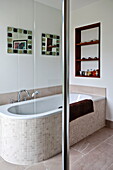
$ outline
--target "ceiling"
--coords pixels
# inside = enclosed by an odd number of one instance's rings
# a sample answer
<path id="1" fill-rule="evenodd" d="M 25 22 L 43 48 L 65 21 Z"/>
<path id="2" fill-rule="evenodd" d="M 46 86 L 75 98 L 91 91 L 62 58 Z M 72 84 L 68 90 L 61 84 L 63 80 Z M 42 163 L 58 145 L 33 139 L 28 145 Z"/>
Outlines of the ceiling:
<path id="1" fill-rule="evenodd" d="M 91 4 L 97 2 L 101 0 L 70 0 L 71 4 L 71 10 L 73 10 L 78 9 Z M 37 1 L 46 5 L 59 9 L 61 9 L 61 6 L 62 0 L 34 0 Z"/>

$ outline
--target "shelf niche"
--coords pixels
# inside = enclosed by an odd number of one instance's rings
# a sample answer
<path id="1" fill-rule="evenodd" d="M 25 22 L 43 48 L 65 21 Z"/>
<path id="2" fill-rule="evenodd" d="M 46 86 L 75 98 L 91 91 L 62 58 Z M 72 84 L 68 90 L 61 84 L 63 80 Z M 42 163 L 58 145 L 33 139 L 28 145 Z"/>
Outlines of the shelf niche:
<path id="1" fill-rule="evenodd" d="M 100 23 L 96 23 L 94 24 L 93 24 L 77 28 L 75 28 L 75 76 L 78 77 L 85 77 L 100 78 Z M 87 51 L 90 47 L 91 46 L 95 46 L 93 45 L 97 46 L 97 55 L 99 56 L 95 56 L 98 58 L 92 57 L 91 56 L 89 60 L 88 57 L 88 56 L 83 59 L 82 60 L 83 56 L 81 56 L 83 46 L 82 48 L 83 45 L 85 49 L 87 45 L 88 48 Z M 91 62 L 97 62 L 96 75 L 93 74 L 93 70 L 92 73 L 92 75 L 88 76 L 86 70 L 83 70 L 82 69 L 82 65 L 83 61 L 85 63 L 90 61 Z M 90 34 L 88 38 L 90 37 L 91 33 L 91 32 L 93 29 L 97 29 L 97 34 L 95 38 L 96 39 L 91 39 L 93 38 L 83 41 L 83 32 L 86 31 L 87 31 L 87 36 L 89 31 Z M 83 71 L 83 72 L 85 71 L 86 72 L 85 75 L 82 75 L 81 72 Z M 86 68 L 89 69 L 93 69 L 91 68 Z"/>

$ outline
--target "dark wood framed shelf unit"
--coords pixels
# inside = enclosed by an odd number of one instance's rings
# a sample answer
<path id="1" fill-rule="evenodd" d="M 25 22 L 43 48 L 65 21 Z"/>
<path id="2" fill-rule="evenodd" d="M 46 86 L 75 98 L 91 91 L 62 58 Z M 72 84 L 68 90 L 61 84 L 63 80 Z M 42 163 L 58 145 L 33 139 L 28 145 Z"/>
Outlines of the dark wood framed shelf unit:
<path id="1" fill-rule="evenodd" d="M 100 23 L 96 23 L 94 24 L 93 24 L 81 27 L 75 29 L 75 76 L 78 77 L 85 77 L 100 78 Z M 92 58 L 91 57 L 87 58 L 82 58 L 81 53 L 81 49 L 82 51 L 81 47 L 84 46 L 89 46 L 89 49 L 91 45 L 97 45 L 98 53 L 98 57 Z M 81 42 L 81 38 L 82 34 L 81 36 L 82 31 L 86 30 L 90 30 L 94 28 L 99 28 L 96 30 L 98 30 L 97 34 L 98 33 L 97 37 L 98 35 L 98 39 L 87 41 L 89 42 Z M 82 70 L 81 69 L 81 62 L 88 62 L 91 61 L 97 61 L 98 63 L 98 69 L 93 71 L 90 71 L 90 74 Z M 81 73 L 82 71 L 83 73 L 83 74 Z"/>

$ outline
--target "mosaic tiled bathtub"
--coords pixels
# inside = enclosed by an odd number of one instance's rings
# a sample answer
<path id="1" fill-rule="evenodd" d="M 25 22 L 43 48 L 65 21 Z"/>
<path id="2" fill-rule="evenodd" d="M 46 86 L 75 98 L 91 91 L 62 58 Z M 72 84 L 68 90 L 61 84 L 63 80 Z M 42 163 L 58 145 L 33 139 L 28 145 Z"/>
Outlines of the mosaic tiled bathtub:
<path id="1" fill-rule="evenodd" d="M 26 165 L 39 162 L 47 159 L 61 152 L 62 136 L 61 134 L 62 130 L 62 108 L 58 109 L 62 104 L 62 95 L 55 95 L 53 96 L 45 97 L 29 101 L 12 104 L 1 106 L 0 107 L 1 125 L 0 123 L 1 129 L 0 135 L 1 137 L 1 150 L 0 155 L 1 153 L 2 158 L 11 163 L 15 164 Z M 86 95 L 79 95 L 75 97 L 75 94 L 72 94 L 71 102 L 72 102 L 78 99 L 81 100 L 85 98 L 92 98 L 94 101 L 94 112 L 91 113 L 74 120 L 70 123 L 70 145 L 72 145 L 89 135 L 101 128 L 105 126 L 105 98 L 101 97 L 94 96 L 94 97 Z"/>

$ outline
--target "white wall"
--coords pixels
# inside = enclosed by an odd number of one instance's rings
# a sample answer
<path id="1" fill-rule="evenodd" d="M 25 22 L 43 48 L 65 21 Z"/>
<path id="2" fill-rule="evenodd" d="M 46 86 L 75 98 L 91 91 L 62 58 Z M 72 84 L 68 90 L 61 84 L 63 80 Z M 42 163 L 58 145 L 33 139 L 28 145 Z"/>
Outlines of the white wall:
<path id="1" fill-rule="evenodd" d="M 33 87 L 33 55 L 28 55 L 8 54 L 7 51 L 7 26 L 9 26 L 19 28 L 23 28 L 31 30 L 33 30 L 33 8 L 34 6 L 32 1 L 30 0 L 3 0 L 5 1 L 0 0 L 0 42 L 1 46 L 0 51 L 0 77 L 1 81 L 0 86 L 0 93 L 4 93 L 9 92 L 16 91 L 20 88 L 25 88 L 23 87 L 29 88 Z M 27 8 L 25 8 L 26 6 L 27 3 Z M 28 77 L 29 74 L 29 79 Z"/>
<path id="2" fill-rule="evenodd" d="M 36 42 L 35 49 L 36 53 L 35 54 L 35 63 L 36 61 L 37 65 L 35 65 L 35 86 L 42 87 L 46 87 L 50 86 L 61 85 L 62 72 L 61 51 L 61 42 L 60 45 L 60 54 L 59 56 L 55 56 L 41 55 L 41 46 L 42 46 L 40 42 L 41 42 L 41 35 L 42 33 L 46 33 L 56 35 L 60 35 L 60 43 L 61 41 L 61 25 L 62 20 L 61 11 L 57 9 L 46 6 L 40 3 L 37 5 L 35 5 L 35 19 L 36 20 L 35 31 Z M 35 3 L 36 4 L 37 4 L 37 2 Z"/>
<path id="3" fill-rule="evenodd" d="M 72 12 L 71 15 L 71 32 L 70 57 L 71 55 L 70 62 L 70 83 L 73 84 L 90 86 L 101 87 L 105 87 L 107 90 L 107 113 L 106 118 L 113 121 L 113 42 L 112 44 L 113 38 L 113 0 L 101 0 L 101 1 L 77 10 Z M 101 22 L 101 77 L 100 79 L 94 78 L 75 78 L 75 32 L 74 32 L 76 27 L 92 24 L 97 22 Z"/>
<path id="4" fill-rule="evenodd" d="M 52 56 L 42 56 L 41 53 L 41 33 L 46 32 L 52 34 L 52 33 L 57 34 L 61 36 L 61 11 L 41 4 L 37 2 L 34 2 L 34 0 L 0 0 L 0 77 L 1 81 L 0 86 L 0 93 L 2 93 L 13 92 L 24 88 L 27 89 L 31 89 L 35 88 L 52 86 L 59 85 L 61 84 L 61 56 L 56 57 Z M 7 26 L 32 30 L 36 41 L 35 46 L 35 52 L 33 49 L 33 53 L 32 55 L 22 54 L 21 55 L 17 54 L 8 54 L 7 51 Z M 35 34 L 34 31 L 34 17 L 35 19 Z"/>

